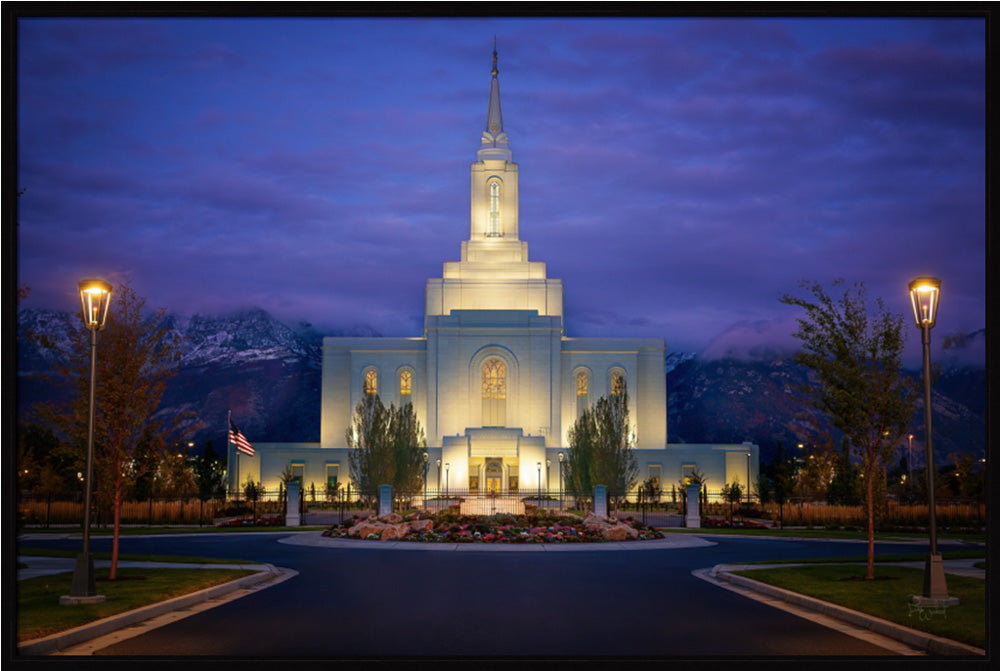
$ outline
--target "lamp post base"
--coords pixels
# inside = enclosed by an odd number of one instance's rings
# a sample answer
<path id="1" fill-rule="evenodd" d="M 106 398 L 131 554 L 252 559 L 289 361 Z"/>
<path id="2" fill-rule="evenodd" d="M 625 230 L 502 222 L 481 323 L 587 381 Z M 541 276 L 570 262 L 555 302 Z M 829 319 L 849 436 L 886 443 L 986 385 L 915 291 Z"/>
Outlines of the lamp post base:
<path id="1" fill-rule="evenodd" d="M 938 554 L 929 554 L 925 562 L 924 583 L 923 595 L 914 595 L 912 602 L 917 605 L 936 606 L 951 606 L 959 604 L 959 599 L 948 595 L 942 556 Z"/>
<path id="2" fill-rule="evenodd" d="M 60 605 L 73 605 L 105 602 L 106 596 L 96 594 L 96 590 L 92 557 L 89 552 L 82 552 L 77 555 L 72 580 L 70 594 L 60 597 Z"/>

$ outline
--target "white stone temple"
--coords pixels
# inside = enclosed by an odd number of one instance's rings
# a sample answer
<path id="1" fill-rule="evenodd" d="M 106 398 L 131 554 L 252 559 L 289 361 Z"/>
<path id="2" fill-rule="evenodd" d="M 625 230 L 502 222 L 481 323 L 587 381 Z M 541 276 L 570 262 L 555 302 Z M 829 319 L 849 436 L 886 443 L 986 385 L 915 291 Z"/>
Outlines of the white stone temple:
<path id="1" fill-rule="evenodd" d="M 430 490 L 545 493 L 555 496 L 562 484 L 559 464 L 568 449 L 568 431 L 579 414 L 599 398 L 627 390 L 640 481 L 655 477 L 666 493 L 694 468 L 705 474 L 710 494 L 718 492 L 725 483 L 756 481 L 759 447 L 754 444 L 668 444 L 665 340 L 654 338 L 574 338 L 564 334 L 562 282 L 547 276 L 545 262 L 529 260 L 527 243 L 520 238 L 518 164 L 513 161 L 502 118 L 496 53 L 494 49 L 486 125 L 471 169 L 469 238 L 461 242 L 460 260 L 444 262 L 441 275 L 426 281 L 424 331 L 417 337 L 326 337 L 323 341 L 320 443 L 254 443 L 256 454 L 252 458 L 229 449 L 229 484 L 233 490 L 251 478 L 269 489 L 277 488 L 281 472 L 290 465 L 307 492 L 312 484 L 319 494 L 327 483 L 349 483 L 347 435 L 354 410 L 365 393 L 377 393 L 385 405 L 411 402 L 426 436 L 428 460 L 427 485 Z"/>

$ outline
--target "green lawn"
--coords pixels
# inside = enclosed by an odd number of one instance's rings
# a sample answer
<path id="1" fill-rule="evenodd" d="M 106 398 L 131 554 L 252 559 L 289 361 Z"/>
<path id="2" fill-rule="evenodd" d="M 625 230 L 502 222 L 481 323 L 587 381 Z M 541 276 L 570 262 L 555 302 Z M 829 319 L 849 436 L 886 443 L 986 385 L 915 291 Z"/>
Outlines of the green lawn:
<path id="1" fill-rule="evenodd" d="M 172 555 L 158 555 L 119 553 L 118 561 L 135 561 L 216 564 L 255 564 L 259 562 L 251 560 L 232 559 L 201 557 L 191 557 Z M 55 557 L 75 558 L 80 550 L 65 550 L 45 548 L 21 547 L 17 549 L 18 556 Z M 111 560 L 111 552 L 90 552 L 93 560 Z"/>
<path id="2" fill-rule="evenodd" d="M 736 574 L 882 618 L 909 627 L 982 648 L 986 646 L 986 580 L 947 575 L 948 594 L 959 598 L 960 605 L 947 608 L 945 615 L 933 615 L 925 620 L 921 619 L 920 612 L 909 607 L 911 595 L 923 593 L 923 570 L 896 566 L 880 566 L 875 569 L 876 581 L 851 580 L 865 575 L 865 564 L 852 565 L 822 565 L 740 571 Z"/>
<path id="3" fill-rule="evenodd" d="M 827 557 L 774 560 L 762 560 L 747 562 L 742 562 L 748 564 L 805 564 L 866 562 L 868 558 L 864 555 L 843 557 Z M 896 554 L 875 555 L 875 563 L 923 561 L 927 558 L 927 552 L 922 553 Z M 985 548 L 980 549 L 949 551 L 941 552 L 942 559 L 966 559 L 985 558 L 986 554 Z M 985 569 L 985 561 L 975 567 Z"/>
<path id="4" fill-rule="evenodd" d="M 700 535 L 730 535 L 743 536 L 803 538 L 855 540 L 867 540 L 866 532 L 852 530 L 788 528 L 783 529 L 707 528 L 656 527 L 661 532 Z M 938 534 L 938 540 L 962 540 L 967 542 L 986 543 L 986 537 L 984 533 L 971 532 L 959 534 Z M 875 537 L 876 542 L 888 542 L 906 539 L 925 539 L 921 534 L 892 532 L 876 532 Z"/>
<path id="5" fill-rule="evenodd" d="M 21 642 L 42 637 L 120 613 L 203 589 L 254 573 L 249 570 L 213 569 L 119 568 L 116 581 L 101 580 L 107 577 L 107 569 L 96 570 L 97 593 L 106 596 L 106 601 L 98 604 L 60 605 L 59 597 L 69 594 L 72 578 L 72 571 L 22 580 L 17 582 L 17 642 Z"/>
<path id="6" fill-rule="evenodd" d="M 147 535 L 161 535 L 221 533 L 280 533 L 310 531 L 323 531 L 327 526 L 299 526 L 295 527 L 279 526 L 255 526 L 223 527 L 205 526 L 121 527 L 119 536 Z M 55 534 L 62 535 L 83 533 L 80 526 L 56 528 L 19 528 L 17 533 L 46 534 Z M 113 535 L 113 528 L 92 528 L 90 537 L 109 537 Z"/>

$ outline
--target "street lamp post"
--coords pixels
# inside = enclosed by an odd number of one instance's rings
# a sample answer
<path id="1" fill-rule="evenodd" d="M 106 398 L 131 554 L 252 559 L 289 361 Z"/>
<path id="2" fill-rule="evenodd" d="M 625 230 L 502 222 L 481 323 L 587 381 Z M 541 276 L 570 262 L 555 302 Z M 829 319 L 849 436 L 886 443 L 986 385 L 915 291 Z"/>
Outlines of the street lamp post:
<path id="1" fill-rule="evenodd" d="M 450 487 L 450 462 L 446 462 L 444 466 L 445 466 L 446 484 L 446 497 L 445 497 L 448 501 L 448 505 L 450 505 L 449 493 Z"/>
<path id="2" fill-rule="evenodd" d="M 564 455 L 563 451 L 558 453 L 559 469 L 559 487 L 560 507 L 560 511 L 562 511 L 563 501 L 563 467 Z"/>
<path id="3" fill-rule="evenodd" d="M 540 505 L 541 493 L 541 462 L 536 462 L 537 474 L 537 496 Z"/>
<path id="4" fill-rule="evenodd" d="M 77 556 L 69 595 L 60 597 L 60 604 L 71 604 L 105 602 L 105 596 L 96 594 L 96 590 L 92 558 L 89 552 L 90 518 L 93 483 L 94 422 L 95 410 L 96 366 L 97 333 L 105 327 L 112 290 L 111 285 L 100 280 L 86 280 L 79 283 L 79 287 L 84 325 L 91 333 L 90 383 L 89 390 L 88 431 L 86 462 L 86 475 L 84 481 L 84 513 L 82 551 Z"/>
<path id="5" fill-rule="evenodd" d="M 545 492 L 547 498 L 549 496 L 550 488 L 550 468 L 551 462 L 548 458 L 545 461 L 546 469 L 545 488 Z"/>
<path id="6" fill-rule="evenodd" d="M 936 605 L 956 605 L 959 599 L 948 595 L 944 570 L 941 556 L 937 551 L 933 448 L 932 441 L 932 420 L 930 366 L 930 330 L 935 326 L 941 281 L 935 278 L 923 277 L 916 279 L 909 284 L 909 290 L 916 326 L 921 329 L 923 352 L 923 371 L 925 418 L 925 439 L 929 521 L 930 550 L 925 565 L 923 596 L 913 596 L 913 602 Z"/>
<path id="7" fill-rule="evenodd" d="M 423 463 L 423 470 L 424 500 L 423 505 L 426 510 L 427 488 L 427 480 L 428 458 L 428 454 L 425 450 L 422 455 Z"/>
<path id="8" fill-rule="evenodd" d="M 908 434 L 908 478 L 912 483 L 912 448 L 913 434 Z"/>
<path id="9" fill-rule="evenodd" d="M 747 462 L 747 503 L 750 504 L 751 500 L 750 496 L 751 468 L 751 460 L 752 452 L 746 452 Z"/>

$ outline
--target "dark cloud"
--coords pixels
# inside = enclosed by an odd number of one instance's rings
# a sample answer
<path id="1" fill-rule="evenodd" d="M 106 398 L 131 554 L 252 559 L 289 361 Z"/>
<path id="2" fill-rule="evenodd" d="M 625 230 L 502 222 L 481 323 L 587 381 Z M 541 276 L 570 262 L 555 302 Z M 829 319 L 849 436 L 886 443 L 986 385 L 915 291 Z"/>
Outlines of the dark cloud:
<path id="1" fill-rule="evenodd" d="M 31 20 L 18 34 L 18 185 L 29 190 L 19 201 L 19 281 L 32 285 L 31 303 L 73 309 L 75 283 L 83 274 L 130 275 L 151 303 L 190 313 L 257 305 L 282 318 L 327 326 L 366 322 L 384 334 L 419 335 L 425 280 L 440 275 L 442 261 L 456 260 L 469 228 L 469 171 L 485 122 L 492 37 L 498 35 L 504 122 L 520 172 L 521 232 L 531 256 L 564 282 L 567 336 L 664 336 L 671 350 L 760 353 L 768 342 L 788 344 L 790 317 L 776 299 L 803 278 L 850 277 L 906 310 L 905 284 L 917 274 L 940 274 L 946 285 L 943 329 L 975 331 L 985 324 L 985 33 L 983 21 L 942 19 L 855 20 L 703 19 L 617 20 L 94 20 Z"/>

